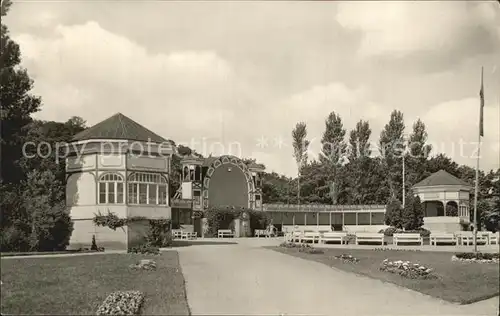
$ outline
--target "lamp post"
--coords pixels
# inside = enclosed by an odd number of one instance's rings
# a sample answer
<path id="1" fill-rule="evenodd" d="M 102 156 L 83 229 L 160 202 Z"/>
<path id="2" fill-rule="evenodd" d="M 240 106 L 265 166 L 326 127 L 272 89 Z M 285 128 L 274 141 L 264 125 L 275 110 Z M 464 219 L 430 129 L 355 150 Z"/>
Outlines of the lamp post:
<path id="1" fill-rule="evenodd" d="M 407 137 L 404 133 L 403 135 L 403 145 L 404 147 L 402 155 L 402 203 L 403 209 L 405 206 L 405 199 L 406 195 L 405 184 L 405 160 L 406 150 L 407 152 L 406 143 Z"/>

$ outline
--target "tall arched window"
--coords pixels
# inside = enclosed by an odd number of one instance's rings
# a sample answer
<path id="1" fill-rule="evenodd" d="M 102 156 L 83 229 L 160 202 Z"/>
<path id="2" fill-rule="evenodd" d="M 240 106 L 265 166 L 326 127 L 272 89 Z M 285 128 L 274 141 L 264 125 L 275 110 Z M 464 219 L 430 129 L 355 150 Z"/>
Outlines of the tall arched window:
<path id="1" fill-rule="evenodd" d="M 99 187 L 99 204 L 122 204 L 124 201 L 124 181 L 122 176 L 118 174 L 112 173 L 108 173 L 101 176 L 98 183 Z"/>
<path id="2" fill-rule="evenodd" d="M 129 177 L 128 184 L 128 204 L 133 204 L 167 205 L 167 182 L 165 177 L 159 174 L 149 173 L 134 173 Z"/>

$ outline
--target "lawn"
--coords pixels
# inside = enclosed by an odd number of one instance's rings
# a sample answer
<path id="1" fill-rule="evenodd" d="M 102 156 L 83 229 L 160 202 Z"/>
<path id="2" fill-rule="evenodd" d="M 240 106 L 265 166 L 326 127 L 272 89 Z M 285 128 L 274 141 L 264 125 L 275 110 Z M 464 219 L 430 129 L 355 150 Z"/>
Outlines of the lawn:
<path id="1" fill-rule="evenodd" d="M 381 251 L 352 249 L 322 249 L 325 254 L 310 254 L 299 252 L 297 248 L 291 248 L 271 247 L 276 251 L 309 260 L 313 260 L 341 270 L 366 276 L 388 282 L 420 292 L 446 301 L 463 304 L 467 304 L 486 299 L 499 295 L 499 268 L 497 264 L 466 263 L 451 261 L 452 253 L 436 252 L 397 251 L 395 250 Z M 422 280 L 405 278 L 398 275 L 378 270 L 382 261 L 387 258 L 391 260 L 402 260 L 421 264 L 434 270 L 439 278 Z M 345 263 L 333 257 L 342 254 L 349 254 L 361 260 L 358 264 Z"/>
<path id="2" fill-rule="evenodd" d="M 174 251 L 167 251 L 158 256 L 151 256 L 132 254 L 106 254 L 52 258 L 1 259 L 1 314 L 51 314 L 55 315 L 72 314 L 95 314 L 98 307 L 111 292 L 119 290 L 137 290 L 146 294 L 141 314 L 149 315 L 153 314 L 162 315 L 190 315 L 186 298 L 184 280 L 179 264 L 178 254 Z M 129 265 L 135 263 L 141 259 L 153 259 L 157 264 L 157 271 L 130 270 Z"/>

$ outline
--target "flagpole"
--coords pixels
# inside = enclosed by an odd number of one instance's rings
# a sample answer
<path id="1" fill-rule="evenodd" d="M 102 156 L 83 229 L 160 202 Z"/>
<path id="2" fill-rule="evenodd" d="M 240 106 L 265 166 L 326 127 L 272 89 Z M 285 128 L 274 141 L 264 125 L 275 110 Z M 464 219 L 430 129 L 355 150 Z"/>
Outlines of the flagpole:
<path id="1" fill-rule="evenodd" d="M 478 146 L 476 166 L 475 184 L 474 205 L 474 232 L 473 236 L 474 246 L 474 252 L 477 253 L 477 231 L 478 233 L 477 225 L 477 211 L 479 179 L 479 167 L 480 157 L 481 141 L 481 137 L 483 133 L 483 118 L 484 120 L 483 113 L 484 100 L 483 81 L 483 66 L 481 72 L 481 81 L 480 100 L 481 104 L 480 105 L 480 116 L 479 120 L 478 141 Z"/>

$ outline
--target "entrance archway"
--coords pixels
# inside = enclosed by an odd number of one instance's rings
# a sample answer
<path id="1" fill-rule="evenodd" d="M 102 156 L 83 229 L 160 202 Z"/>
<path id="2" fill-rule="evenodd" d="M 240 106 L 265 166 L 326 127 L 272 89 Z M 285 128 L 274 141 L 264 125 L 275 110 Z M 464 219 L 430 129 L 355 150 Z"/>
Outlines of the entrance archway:
<path id="1" fill-rule="evenodd" d="M 456 201 L 448 201 L 446 204 L 446 209 L 445 216 L 458 216 L 458 205 Z"/>
<path id="2" fill-rule="evenodd" d="M 422 204 L 424 212 L 424 217 L 433 217 L 444 216 L 444 207 L 443 202 L 439 201 L 426 201 L 422 203 Z"/>
<path id="3" fill-rule="evenodd" d="M 210 205 L 209 198 L 217 199 L 219 201 L 212 201 L 216 204 L 221 204 L 221 201 L 227 201 L 233 205 L 228 204 L 225 206 L 240 206 L 249 208 L 253 208 L 255 187 L 252 175 L 247 166 L 242 160 L 234 156 L 225 155 L 218 158 L 211 163 L 204 178 L 203 189 L 203 205 L 205 209 Z M 218 183 L 219 190 L 210 189 L 212 180 L 216 180 Z M 221 198 L 224 194 L 230 195 L 231 194 L 245 194 L 244 198 L 239 196 L 235 197 L 230 196 L 226 199 Z M 218 174 L 222 171 L 221 167 L 226 167 L 226 175 Z M 227 190 L 231 192 L 217 192 L 221 190 Z M 244 190 L 244 192 L 239 192 L 240 190 Z M 218 172 L 216 175 L 216 169 Z M 232 171 L 233 173 L 229 175 Z"/>

